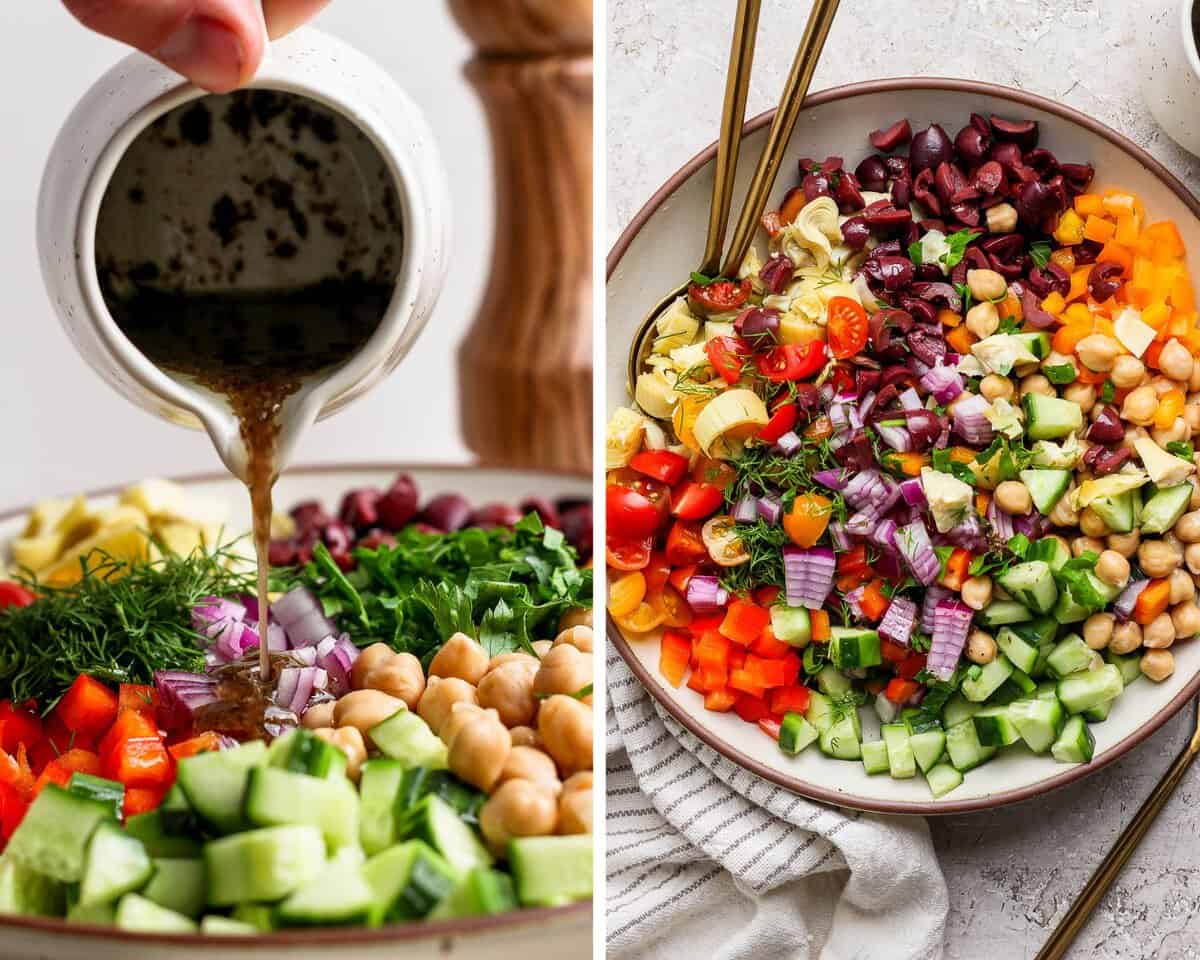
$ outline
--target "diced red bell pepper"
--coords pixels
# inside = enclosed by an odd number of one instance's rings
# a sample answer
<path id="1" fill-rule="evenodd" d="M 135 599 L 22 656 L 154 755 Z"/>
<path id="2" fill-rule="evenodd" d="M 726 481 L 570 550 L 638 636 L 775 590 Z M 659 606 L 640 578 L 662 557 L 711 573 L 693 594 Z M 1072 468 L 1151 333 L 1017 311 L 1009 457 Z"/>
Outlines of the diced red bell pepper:
<path id="1" fill-rule="evenodd" d="M 859 602 L 865 616 L 869 621 L 878 622 L 883 616 L 890 605 L 890 601 L 884 594 L 882 590 L 883 582 L 876 578 L 867 585 Z"/>
<path id="2" fill-rule="evenodd" d="M 16 788 L 7 783 L 0 782 L 0 836 L 5 841 L 9 840 L 26 813 L 30 804 Z"/>
<path id="3" fill-rule="evenodd" d="M 120 710 L 130 709 L 146 713 L 152 718 L 156 717 L 159 704 L 159 698 L 156 688 L 150 685 L 120 684 L 118 701 Z"/>
<path id="4" fill-rule="evenodd" d="M 743 667 L 738 668 L 732 668 L 729 672 L 728 686 L 742 694 L 749 695 L 761 699 L 765 694 L 765 689 L 759 682 L 760 676 Z"/>
<path id="5" fill-rule="evenodd" d="M 683 520 L 699 520 L 706 519 L 717 511 L 724 503 L 724 492 L 719 488 L 709 484 L 689 481 L 679 486 L 672 494 L 672 514 L 677 518 Z"/>
<path id="6" fill-rule="evenodd" d="M 719 628 L 721 633 L 742 646 L 747 646 L 757 638 L 771 621 L 769 611 L 750 602 L 738 599 L 731 603 Z"/>
<path id="7" fill-rule="evenodd" d="M 870 566 L 867 559 L 867 549 L 865 544 L 860 543 L 847 551 L 838 555 L 836 570 L 840 574 L 854 574 L 867 575 L 870 571 Z"/>
<path id="8" fill-rule="evenodd" d="M 708 631 L 718 631 L 725 617 L 725 611 L 719 611 L 711 614 L 695 615 L 689 626 L 689 631 L 695 636 L 699 636 Z"/>
<path id="9" fill-rule="evenodd" d="M 693 650 L 698 666 L 705 668 L 715 668 L 723 670 L 728 669 L 731 647 L 731 641 L 722 634 L 715 630 L 706 630 L 694 641 Z"/>
<path id="10" fill-rule="evenodd" d="M 689 467 L 688 459 L 677 453 L 665 450 L 651 451 L 647 450 L 640 452 L 633 457 L 629 464 L 632 469 L 672 487 L 683 478 Z"/>
<path id="11" fill-rule="evenodd" d="M 1 581 L 0 586 L 0 610 L 10 607 L 28 607 L 37 599 L 34 594 L 19 584 L 11 581 Z"/>
<path id="12" fill-rule="evenodd" d="M 14 788 L 23 797 L 27 799 L 31 796 L 35 783 L 35 778 L 31 769 L 25 747 L 20 745 L 15 756 L 0 750 L 0 782 Z"/>
<path id="13" fill-rule="evenodd" d="M 745 722 L 757 724 L 759 720 L 769 718 L 771 714 L 768 703 L 762 697 L 744 693 L 739 694 L 733 705 L 734 712 Z"/>
<path id="14" fill-rule="evenodd" d="M 70 730 L 59 714 L 57 708 L 46 718 L 44 726 L 45 742 L 53 748 L 56 756 L 75 748 L 82 749 L 95 752 L 97 736 Z"/>
<path id="15" fill-rule="evenodd" d="M 913 652 L 908 654 L 896 667 L 896 674 L 903 679 L 912 680 L 926 667 L 927 654 L 918 652 Z"/>
<path id="16" fill-rule="evenodd" d="M 755 641 L 750 644 L 749 651 L 758 656 L 768 659 L 778 660 L 783 658 L 792 652 L 792 647 L 776 638 L 769 624 Z"/>
<path id="17" fill-rule="evenodd" d="M 138 710 L 123 710 L 117 716 L 116 721 L 99 741 L 99 755 L 105 757 L 112 751 L 115 744 L 133 738 L 159 738 L 158 727 L 155 719 Z"/>
<path id="18" fill-rule="evenodd" d="M 713 691 L 725 689 L 728 684 L 728 671 L 720 667 L 705 667 L 701 666 L 694 670 L 689 678 L 687 686 L 699 693 L 706 694 Z"/>
<path id="19" fill-rule="evenodd" d="M 680 566 L 672 570 L 668 578 L 668 583 L 682 596 L 686 596 L 688 585 L 698 569 L 698 564 L 692 563 Z"/>
<path id="20" fill-rule="evenodd" d="M 104 757 L 104 775 L 129 787 L 155 788 L 168 786 L 174 781 L 174 766 L 170 756 L 161 739 L 154 737 L 136 737 L 118 741 Z"/>
<path id="21" fill-rule="evenodd" d="M 104 683 L 86 675 L 79 675 L 55 709 L 69 730 L 95 738 L 110 728 L 118 716 L 119 704 L 118 694 L 108 688 Z"/>
<path id="22" fill-rule="evenodd" d="M 906 702 L 919 689 L 920 685 L 914 681 L 898 678 L 894 678 L 888 682 L 884 695 L 891 702 L 898 705 Z"/>
<path id="23" fill-rule="evenodd" d="M 660 650 L 659 671 L 676 689 L 681 685 L 689 665 L 692 647 L 690 637 L 675 630 L 666 630 L 662 637 Z"/>
<path id="24" fill-rule="evenodd" d="M 206 731 L 195 736 L 172 745 L 168 747 L 168 751 L 173 759 L 177 762 L 183 759 L 205 752 L 213 752 L 221 749 L 221 743 L 220 736 L 213 731 Z"/>
<path id="25" fill-rule="evenodd" d="M 727 712 L 732 709 L 737 699 L 737 694 L 727 689 L 718 689 L 707 692 L 704 699 L 704 705 L 706 709 L 716 712 Z"/>
<path id="26" fill-rule="evenodd" d="M 775 714 L 784 714 L 788 712 L 803 713 L 807 711 L 811 698 L 811 690 L 803 685 L 789 685 L 771 691 L 769 702 L 771 712 Z"/>
<path id="27" fill-rule="evenodd" d="M 94 752 L 79 749 L 72 749 L 49 763 L 38 778 L 34 787 L 34 794 L 39 794 L 46 783 L 54 783 L 65 788 L 76 771 L 94 776 L 103 776 L 101 760 Z"/>
<path id="28" fill-rule="evenodd" d="M 908 649 L 885 638 L 880 637 L 880 649 L 883 660 L 890 662 L 901 662 L 910 654 Z"/>
<path id="29" fill-rule="evenodd" d="M 757 725 L 762 732 L 772 739 L 778 741 L 781 729 L 781 722 L 771 717 L 758 720 Z"/>
<path id="30" fill-rule="evenodd" d="M 32 711 L 23 706 L 15 706 L 9 701 L 0 701 L 0 748 L 10 754 L 15 754 L 18 746 L 24 743 L 29 750 L 45 736 L 41 719 Z"/>
<path id="31" fill-rule="evenodd" d="M 701 525 L 680 520 L 673 524 L 668 534 L 665 551 L 670 565 L 678 567 L 701 563 L 710 559 L 702 537 Z"/>
<path id="32" fill-rule="evenodd" d="M 759 606 L 770 607 L 777 600 L 781 592 L 780 588 L 772 585 L 758 587 L 753 592 L 753 599 Z"/>
<path id="33" fill-rule="evenodd" d="M 150 788 L 140 787 L 130 787 L 125 790 L 122 814 L 125 819 L 143 813 L 153 811 L 159 807 L 169 787 Z"/>
<path id="34" fill-rule="evenodd" d="M 792 430 L 797 421 L 798 409 L 790 397 L 785 397 L 782 401 L 776 404 L 767 424 L 762 427 L 758 434 L 758 439 L 765 443 L 775 443 L 782 436 Z"/>
<path id="35" fill-rule="evenodd" d="M 776 659 L 768 659 L 752 654 L 747 656 L 744 670 L 751 675 L 754 684 L 765 689 L 771 689 L 789 685 L 798 679 L 800 664 L 799 658 L 792 654 L 790 658 Z"/>

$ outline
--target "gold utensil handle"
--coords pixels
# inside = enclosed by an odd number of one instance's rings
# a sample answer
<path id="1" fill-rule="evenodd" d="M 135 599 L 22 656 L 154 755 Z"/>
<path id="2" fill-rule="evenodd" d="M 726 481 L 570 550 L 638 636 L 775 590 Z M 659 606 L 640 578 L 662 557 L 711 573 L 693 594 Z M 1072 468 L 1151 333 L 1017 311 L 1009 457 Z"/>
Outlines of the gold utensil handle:
<path id="1" fill-rule="evenodd" d="M 837 9 L 840 0 L 815 0 L 777 111 L 768 134 L 765 146 L 752 179 L 721 275 L 735 276 L 749 248 L 782 161 L 783 153 L 789 140 Z"/>
<path id="2" fill-rule="evenodd" d="M 1061 921 L 1034 960 L 1059 960 L 1066 955 L 1075 938 L 1137 847 L 1169 799 L 1200 750 L 1200 716 L 1198 726 L 1191 740 L 1183 749 L 1092 875 L 1072 906 Z"/>
<path id="3" fill-rule="evenodd" d="M 700 272 L 710 276 L 718 274 L 726 234 L 743 127 L 761 4 L 761 0 L 739 0 L 732 39 L 718 145 L 714 171 L 714 181 L 705 251 Z"/>

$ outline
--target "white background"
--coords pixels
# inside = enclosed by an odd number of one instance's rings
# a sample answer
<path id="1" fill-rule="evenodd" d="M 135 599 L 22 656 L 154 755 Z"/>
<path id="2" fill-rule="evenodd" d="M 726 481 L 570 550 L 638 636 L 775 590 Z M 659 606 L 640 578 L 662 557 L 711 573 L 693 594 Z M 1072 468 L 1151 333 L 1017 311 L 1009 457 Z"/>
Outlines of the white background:
<path id="1" fill-rule="evenodd" d="M 145 476 L 216 470 L 221 467 L 205 435 L 173 426 L 129 404 L 92 373 L 67 340 L 43 290 L 35 246 L 35 204 L 43 163 L 63 119 L 92 81 L 127 51 L 115 43 L 87 33 L 53 0 L 8 0 L 0 4 L 0 128 L 4 133 L 0 204 L 0 406 L 5 414 L 0 449 L 0 510 L 42 496 L 122 483 Z M 472 51 L 442 3 L 401 3 L 394 0 L 335 0 L 315 24 L 342 37 L 379 61 L 427 114 L 449 172 L 456 224 L 451 279 L 418 345 L 389 381 L 341 414 L 314 427 L 302 443 L 294 462 L 392 460 L 451 462 L 469 459 L 458 430 L 455 349 L 472 318 L 486 279 L 491 246 L 492 204 L 490 154 L 482 110 L 461 72 Z"/>

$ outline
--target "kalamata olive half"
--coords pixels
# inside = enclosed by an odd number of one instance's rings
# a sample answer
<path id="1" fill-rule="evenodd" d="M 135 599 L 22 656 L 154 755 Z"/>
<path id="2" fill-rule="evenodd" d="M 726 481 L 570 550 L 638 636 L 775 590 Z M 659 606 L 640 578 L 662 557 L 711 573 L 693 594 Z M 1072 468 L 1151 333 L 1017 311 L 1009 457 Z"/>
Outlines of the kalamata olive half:
<path id="1" fill-rule="evenodd" d="M 1018 193 L 1015 206 L 1020 220 L 1030 226 L 1039 226 L 1048 217 L 1058 212 L 1055 196 L 1049 187 L 1038 180 L 1023 185 Z"/>
<path id="2" fill-rule="evenodd" d="M 793 262 L 785 255 L 781 253 L 770 257 L 760 270 L 759 276 L 766 289 L 775 294 L 784 293 L 792 279 L 795 269 Z M 850 225 L 848 220 L 843 226 L 843 236 L 846 243 L 854 249 L 859 249 L 851 244 L 846 234 L 846 228 Z"/>
<path id="3" fill-rule="evenodd" d="M 736 333 L 756 348 L 760 348 L 777 342 L 780 323 L 780 312 L 774 308 L 764 307 L 751 307 L 741 312 L 735 320 L 734 325 Z"/>
<path id="4" fill-rule="evenodd" d="M 417 513 L 419 498 L 415 483 L 409 475 L 403 473 L 397 477 L 392 486 L 377 503 L 380 525 L 391 531 L 398 531 L 414 519 Z"/>
<path id="5" fill-rule="evenodd" d="M 870 230 L 862 216 L 853 216 L 846 220 L 841 227 L 844 244 L 852 250 L 858 251 L 863 249 L 870 234 Z M 788 279 L 790 281 L 792 270 L 789 268 Z M 765 276 L 763 276 L 764 282 L 766 282 Z"/>
<path id="6" fill-rule="evenodd" d="M 933 124 L 924 130 L 918 132 L 913 136 L 910 144 L 909 159 L 913 171 L 918 172 L 930 167 L 935 168 L 941 163 L 953 160 L 953 145 L 944 130 L 937 124 Z"/>
<path id="7" fill-rule="evenodd" d="M 1102 303 L 1113 297 L 1120 288 L 1123 268 L 1120 264 L 1110 261 L 1102 261 L 1095 264 L 1089 274 L 1088 287 L 1089 294 L 1098 303 Z"/>
<path id="8" fill-rule="evenodd" d="M 593 511 L 590 503 L 583 503 L 567 509 L 560 502 L 559 506 L 563 532 L 567 540 L 579 553 L 581 562 L 585 562 L 591 557 L 593 550 Z"/>
<path id="9" fill-rule="evenodd" d="M 292 508 L 290 515 L 295 523 L 298 533 L 303 534 L 312 531 L 319 531 L 333 519 L 325 511 L 323 506 L 318 500 L 303 501 Z"/>
<path id="10" fill-rule="evenodd" d="M 847 172 L 841 172 L 833 189 L 834 198 L 837 202 L 840 212 L 844 215 L 862 210 L 865 205 L 854 175 Z"/>
<path id="11" fill-rule="evenodd" d="M 326 525 L 322 533 L 322 540 L 333 554 L 347 552 L 353 547 L 355 540 L 354 530 L 347 524 L 336 520 Z"/>
<path id="12" fill-rule="evenodd" d="M 530 497 L 520 503 L 518 508 L 523 515 L 533 513 L 537 514 L 545 526 L 559 528 L 562 520 L 554 505 L 544 498 L 536 497 Z"/>
<path id="13" fill-rule="evenodd" d="M 291 566 L 296 563 L 299 551 L 299 547 L 295 540 L 289 539 L 278 539 L 270 541 L 268 555 L 269 564 L 273 567 L 282 567 Z"/>
<path id="14" fill-rule="evenodd" d="M 961 129 L 956 136 L 954 143 L 955 149 L 959 156 L 966 160 L 975 161 L 981 160 L 986 154 L 991 145 L 991 137 L 987 131 L 983 131 L 971 124 Z"/>
<path id="15" fill-rule="evenodd" d="M 513 528 L 523 517 L 521 511 L 511 504 L 497 503 L 484 505 L 473 512 L 469 525 L 483 529 L 492 529 L 502 527 Z"/>
<path id="16" fill-rule="evenodd" d="M 863 189 L 874 192 L 883 192 L 887 189 L 888 171 L 882 158 L 873 155 L 865 158 L 858 166 L 855 171 L 855 175 Z"/>
<path id="17" fill-rule="evenodd" d="M 1108 444 L 1117 443 L 1123 440 L 1125 432 L 1119 413 L 1116 407 L 1110 404 L 1106 404 L 1087 430 L 1087 439 L 1095 443 Z"/>
<path id="18" fill-rule="evenodd" d="M 374 488 L 366 488 L 348 491 L 343 498 L 339 512 L 340 519 L 354 528 L 360 530 L 374 526 L 378 521 L 378 502 L 382 496 L 382 492 Z"/>
<path id="19" fill-rule="evenodd" d="M 873 148 L 886 153 L 891 152 L 910 140 L 912 133 L 909 121 L 904 118 L 881 130 L 875 130 L 868 136 Z"/>
<path id="20" fill-rule="evenodd" d="M 471 515 L 471 506 L 465 498 L 455 493 L 438 494 L 428 502 L 421 512 L 421 519 L 433 526 L 449 532 L 460 530 L 469 523 Z"/>
<path id="21" fill-rule="evenodd" d="M 833 197 L 829 176 L 823 173 L 819 172 L 806 175 L 802 182 L 802 188 L 807 202 L 811 202 L 819 197 L 826 196 Z"/>
<path id="22" fill-rule="evenodd" d="M 1039 128 L 1036 121 L 1009 121 L 993 114 L 990 119 L 992 130 L 997 140 L 1015 143 L 1024 151 L 1032 150 L 1037 144 L 1039 133 Z"/>
<path id="23" fill-rule="evenodd" d="M 1095 263 L 1103 247 L 1099 242 L 1091 240 L 1085 239 L 1082 242 L 1073 247 L 1075 265 L 1080 266 L 1088 264 Z"/>

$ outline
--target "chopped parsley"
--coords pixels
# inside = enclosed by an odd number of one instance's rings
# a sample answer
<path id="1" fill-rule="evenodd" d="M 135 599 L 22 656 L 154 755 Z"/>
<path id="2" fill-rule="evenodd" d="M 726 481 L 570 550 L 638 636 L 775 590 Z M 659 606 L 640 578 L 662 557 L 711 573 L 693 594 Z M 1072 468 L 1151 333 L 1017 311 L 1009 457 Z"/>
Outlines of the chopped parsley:
<path id="1" fill-rule="evenodd" d="M 975 481 L 975 476 L 968 465 L 952 458 L 950 449 L 933 449 L 931 463 L 932 468 L 940 472 L 947 473 L 966 483 L 973 485 Z"/>
<path id="2" fill-rule="evenodd" d="M 1041 371 L 1053 385 L 1066 385 L 1073 382 L 1077 379 L 1078 373 L 1073 363 L 1065 363 L 1041 367 Z"/>
<path id="3" fill-rule="evenodd" d="M 938 259 L 948 269 L 952 268 L 962 261 L 966 249 L 970 242 L 982 234 L 978 230 L 965 229 L 954 232 L 945 239 L 949 250 Z"/>
<path id="4" fill-rule="evenodd" d="M 1106 380 L 1102 386 L 1100 396 L 1101 401 L 1105 403 L 1112 403 L 1115 398 L 1115 387 L 1111 380 Z"/>
<path id="5" fill-rule="evenodd" d="M 1191 462 L 1194 458 L 1195 451 L 1192 443 L 1183 441 L 1172 441 L 1167 444 L 1166 449 L 1168 453 Z"/>
<path id="6" fill-rule="evenodd" d="M 913 264 L 918 266 L 922 264 L 923 250 L 921 241 L 917 240 L 907 246 L 907 253 L 909 258 Z"/>
<path id="7" fill-rule="evenodd" d="M 1045 241 L 1036 241 L 1030 245 L 1029 252 L 1031 258 L 1037 267 L 1044 269 L 1049 262 L 1051 253 L 1051 246 L 1049 242 Z"/>

